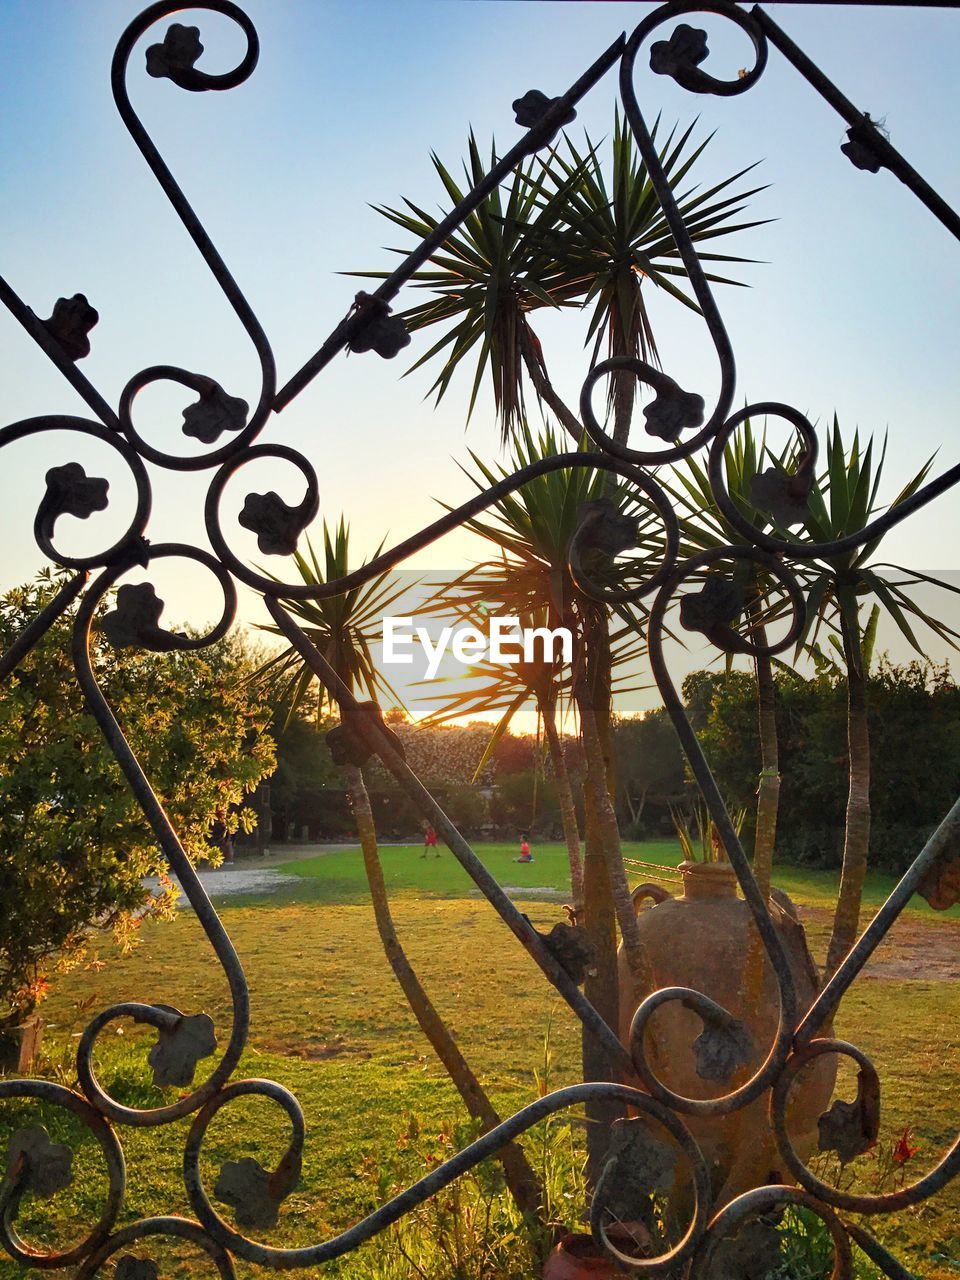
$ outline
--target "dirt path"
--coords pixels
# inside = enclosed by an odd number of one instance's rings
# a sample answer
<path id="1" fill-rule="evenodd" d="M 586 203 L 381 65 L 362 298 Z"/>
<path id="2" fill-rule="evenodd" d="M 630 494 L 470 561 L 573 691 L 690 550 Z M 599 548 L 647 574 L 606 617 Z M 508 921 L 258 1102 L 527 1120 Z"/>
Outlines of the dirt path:
<path id="1" fill-rule="evenodd" d="M 897 981 L 910 980 L 933 981 L 960 981 L 960 921 L 946 919 L 928 922 L 905 913 L 895 923 L 868 963 L 859 980 L 864 981 L 876 980 Z M 833 913 L 829 909 L 818 907 L 799 907 L 802 922 L 811 934 L 818 935 L 827 931 L 832 923 Z M 865 917 L 861 925 L 865 927 L 871 917 Z M 814 945 L 814 954 L 821 950 Z"/>

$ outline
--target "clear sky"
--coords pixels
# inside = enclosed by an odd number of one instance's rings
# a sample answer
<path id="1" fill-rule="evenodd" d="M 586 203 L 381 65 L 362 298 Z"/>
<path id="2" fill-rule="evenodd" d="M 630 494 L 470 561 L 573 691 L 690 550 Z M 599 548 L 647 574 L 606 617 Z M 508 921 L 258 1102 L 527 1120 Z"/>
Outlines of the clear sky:
<path id="1" fill-rule="evenodd" d="M 129 80 L 135 106 L 259 316 L 275 350 L 281 384 L 314 351 L 348 307 L 358 284 L 336 272 L 389 267 L 403 238 L 369 206 L 410 196 L 430 208 L 443 203 L 428 153 L 457 165 L 469 127 L 504 150 L 519 136 L 510 102 L 532 87 L 559 94 L 618 35 L 650 11 L 650 4 L 479 0 L 247 0 L 263 46 L 259 67 L 247 84 L 227 93 L 190 94 L 143 74 L 142 51 L 166 26 L 142 42 Z M 754 200 L 752 214 L 774 221 L 740 237 L 739 251 L 763 263 L 741 269 L 751 289 L 722 289 L 719 299 L 738 357 L 738 399 L 784 399 L 823 423 L 837 410 L 844 427 L 889 433 L 889 495 L 933 451 L 943 467 L 957 460 L 959 246 L 890 174 L 861 174 L 839 153 L 845 126 L 773 49 L 758 86 L 736 99 L 697 98 L 641 68 L 636 83 L 644 112 L 718 131 L 701 170 L 706 182 L 756 161 L 768 190 Z M 58 296 L 84 291 L 101 314 L 84 371 L 114 406 L 129 376 L 150 364 L 171 363 L 214 376 L 232 394 L 257 399 L 257 367 L 250 345 L 115 113 L 108 75 L 115 40 L 140 7 L 129 0 L 3 0 L 0 10 L 0 272 L 42 317 Z M 471 492 L 458 466 L 468 447 L 494 460 L 499 438 L 487 398 L 465 431 L 466 377 L 436 411 L 424 399 L 430 376 L 398 377 L 432 337 L 429 330 L 395 361 L 342 355 L 262 436 L 308 452 L 319 470 L 323 516 L 348 515 L 359 553 L 410 534 L 436 514 L 435 497 L 454 502 Z M 771 13 L 855 102 L 886 122 L 893 142 L 954 206 L 960 205 L 959 12 L 772 5 Z M 0 587 L 26 579 L 41 562 L 31 527 L 47 466 L 77 458 L 114 481 L 116 520 L 130 510 L 130 489 L 103 451 L 49 438 L 8 448 L 0 461 L 3 542 Z M 86 410 L 14 321 L 0 315 L 0 420 L 6 423 L 37 414 Z M 717 374 L 701 325 L 666 296 L 648 299 L 667 372 L 711 401 Z M 888 538 L 883 557 L 926 570 L 960 570 L 958 501 L 950 494 Z M 206 476 L 157 473 L 152 538 L 203 541 L 200 513 Z M 573 402 L 587 367 L 580 316 L 536 320 L 556 383 Z M 157 575 L 171 619 L 200 623 L 215 609 L 202 577 Z M 178 412 L 191 397 L 155 392 L 137 410 L 146 435 L 172 449 L 186 447 Z M 218 15 L 196 14 L 210 70 L 234 65 L 241 44 L 234 28 Z M 571 135 L 610 133 L 616 90 L 614 71 L 581 107 Z M 748 60 L 747 45 L 718 19 L 705 18 L 718 66 L 732 74 Z M 249 489 L 277 487 L 292 501 L 299 496 L 293 475 L 262 464 L 231 490 L 234 512 Z M 429 549 L 413 567 L 457 568 L 478 551 L 462 532 Z M 110 514 L 63 531 L 79 545 L 102 545 Z M 238 529 L 234 544 L 248 559 L 259 560 L 251 536 Z M 245 601 L 244 617 L 263 618 L 256 601 Z"/>

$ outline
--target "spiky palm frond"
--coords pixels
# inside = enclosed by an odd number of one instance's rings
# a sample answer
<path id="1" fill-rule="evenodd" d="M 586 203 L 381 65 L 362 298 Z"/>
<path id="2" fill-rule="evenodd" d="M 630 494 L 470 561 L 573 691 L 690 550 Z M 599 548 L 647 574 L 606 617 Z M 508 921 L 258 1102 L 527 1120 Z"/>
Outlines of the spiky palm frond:
<path id="1" fill-rule="evenodd" d="M 477 354 L 467 416 L 469 420 L 488 369 L 504 440 L 524 419 L 524 360 L 543 362 L 542 349 L 527 317 L 538 308 L 593 306 L 586 341 L 607 335 L 610 354 L 657 358 L 655 337 L 641 286 L 646 280 L 696 311 L 697 302 L 674 281 L 686 273 L 645 165 L 636 152 L 632 135 L 616 116 L 609 178 L 598 150 L 588 139 L 583 153 L 566 137 L 542 159 L 536 156 L 516 171 L 502 195 L 498 188 L 432 254 L 428 264 L 413 275 L 413 285 L 435 296 L 400 313 L 411 331 L 444 322 L 449 328 L 407 372 L 436 360 L 443 361 L 431 389 L 440 401 L 465 358 Z M 695 122 L 678 139 L 674 128 L 658 154 L 694 241 L 700 243 L 755 226 L 757 222 L 735 222 L 746 201 L 763 187 L 729 193 L 749 167 L 705 190 L 683 184 L 710 141 L 690 145 Z M 431 157 L 448 199 L 456 205 L 488 172 L 471 131 L 463 188 L 435 154 Z M 433 233 L 444 218 L 405 198 L 406 209 L 377 206 L 379 213 L 420 240 Z M 736 263 L 750 260 L 704 250 L 703 261 Z M 352 272 L 355 276 L 383 279 L 387 272 Z M 738 283 L 724 276 L 709 275 L 715 282 Z"/>
<path id="2" fill-rule="evenodd" d="M 655 336 L 641 285 L 647 280 L 693 310 L 699 310 L 695 299 L 672 279 L 687 274 L 647 168 L 636 147 L 632 134 L 616 113 L 608 179 L 598 149 L 588 138 L 583 154 L 567 139 L 567 155 L 556 154 L 549 167 L 553 184 L 568 191 L 566 218 L 560 229 L 548 228 L 545 242 L 560 270 L 552 286 L 566 301 L 575 298 L 593 306 L 586 341 L 595 340 L 594 361 L 599 357 L 599 345 L 606 335 L 608 355 L 638 357 L 650 362 L 659 362 Z M 706 190 L 682 185 L 712 139 L 713 133 L 691 148 L 696 119 L 678 138 L 675 126 L 657 154 L 691 238 L 696 244 L 763 224 L 759 221 L 732 223 L 762 187 L 725 194 L 755 166 L 748 166 Z M 730 255 L 700 251 L 700 261 L 744 263 L 752 260 Z M 735 279 L 708 273 L 711 282 L 739 284 Z M 651 138 L 656 144 L 660 120 L 654 123 Z"/>
<path id="3" fill-rule="evenodd" d="M 588 467 L 568 467 L 542 475 L 497 502 L 491 512 L 470 522 L 470 527 L 494 548 L 494 556 L 462 572 L 451 582 L 437 583 L 427 612 L 456 616 L 482 631 L 490 615 L 517 617 L 522 628 L 576 626 L 584 611 L 593 614 L 598 606 L 578 593 L 568 567 L 569 546 L 580 523 L 584 505 L 603 495 L 605 474 Z M 470 715 L 501 714 L 493 740 L 503 734 L 516 712 L 533 702 L 542 707 L 569 700 L 579 657 L 575 651 L 573 669 L 538 662 L 501 665 L 478 661 L 466 681 L 461 678 L 427 719 L 435 722 Z M 554 433 L 547 428 L 537 437 L 525 425 L 514 441 L 508 465 L 493 470 L 471 453 L 475 471 L 464 469 L 478 489 L 484 489 L 504 476 L 559 451 Z M 627 613 L 610 631 L 610 652 L 614 689 L 621 693 L 634 689 L 632 670 L 646 648 L 632 617 Z"/>
<path id="4" fill-rule="evenodd" d="M 412 365 L 408 373 L 438 358 L 443 361 L 430 391 L 441 401 L 457 369 L 470 352 L 478 352 L 467 416 L 471 417 L 486 369 L 490 370 L 497 413 L 506 435 L 524 415 L 521 340 L 527 312 L 538 307 L 563 305 L 551 286 L 556 269 L 543 245 L 551 228 L 562 223 L 570 181 L 550 184 L 551 173 L 538 158 L 517 169 L 503 195 L 497 187 L 430 257 L 430 265 L 414 273 L 412 287 L 427 290 L 435 296 L 400 313 L 410 331 L 449 321 L 445 335 Z M 465 187 L 461 187 L 435 153 L 431 159 L 449 200 L 455 205 L 485 178 L 487 170 L 472 130 L 468 140 L 468 161 L 464 162 Z M 406 211 L 377 205 L 377 212 L 421 240 L 434 233 L 446 214 L 431 214 L 405 198 Z M 355 276 L 383 279 L 387 272 L 351 272 Z M 489 167 L 498 162 L 494 142 Z"/>
<path id="5" fill-rule="evenodd" d="M 859 601 L 871 595 L 915 651 L 922 654 L 925 650 L 913 627 L 919 622 L 955 649 L 960 633 L 921 607 L 910 591 L 923 582 L 960 595 L 955 587 L 930 575 L 916 574 L 897 565 L 872 562 L 882 539 L 882 533 L 857 549 L 824 558 L 819 564 L 806 566 L 804 576 L 808 602 L 806 624 L 797 648 L 815 649 L 823 627 L 839 632 L 844 621 L 850 635 L 860 635 Z M 907 481 L 889 504 L 880 501 L 880 489 L 886 458 L 886 436 L 877 457 L 872 436 L 863 447 L 857 431 L 848 449 L 835 414 L 826 443 L 826 466 L 812 486 L 804 528 L 811 541 L 832 542 L 864 529 L 883 509 L 893 509 L 917 491 L 925 481 L 934 461 L 932 457 Z M 882 569 L 906 576 L 899 582 L 878 571 Z"/>
<path id="6" fill-rule="evenodd" d="M 304 631 L 345 683 L 377 702 L 385 695 L 399 707 L 403 702 L 376 664 L 371 648 L 381 637 L 382 619 L 391 605 L 410 588 L 408 584 L 397 585 L 390 573 L 379 575 L 364 585 L 322 600 L 283 600 L 284 607 L 301 622 Z M 316 679 L 297 651 L 288 645 L 262 666 L 258 673 L 275 705 L 286 707 L 288 720 L 305 703 Z M 303 583 L 316 586 L 342 578 L 350 572 L 349 527 L 342 518 L 332 532 L 324 521 L 322 563 L 307 538 L 308 558 L 298 551 L 293 558 Z M 332 708 L 328 692 L 320 686 L 315 713 L 320 719 L 326 706 Z M 282 634 L 277 627 L 265 625 L 259 629 L 274 635 Z"/>

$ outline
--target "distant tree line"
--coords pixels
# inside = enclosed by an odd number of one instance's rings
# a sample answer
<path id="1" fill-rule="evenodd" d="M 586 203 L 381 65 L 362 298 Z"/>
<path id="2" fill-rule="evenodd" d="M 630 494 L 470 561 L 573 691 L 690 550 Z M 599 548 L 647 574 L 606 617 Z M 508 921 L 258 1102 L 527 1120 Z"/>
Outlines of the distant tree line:
<path id="1" fill-rule="evenodd" d="M 960 791 L 960 692 L 947 666 L 918 660 L 899 666 L 882 657 L 868 676 L 872 759 L 871 798 L 874 817 L 871 841 L 871 866 L 896 872 L 904 871 Z M 559 805 L 548 753 L 535 733 L 503 735 L 477 784 L 471 780 L 489 739 L 489 724 L 422 728 L 395 716 L 394 721 L 410 758 L 456 822 L 472 837 L 509 838 L 524 829 L 543 839 L 562 838 Z M 776 676 L 776 713 L 780 744 L 781 797 L 776 861 L 836 869 L 841 861 L 847 788 L 846 694 L 843 680 L 832 670 L 809 679 L 784 671 Z M 616 763 L 618 821 L 626 838 L 668 837 L 673 831 L 673 811 L 689 806 L 695 793 L 676 735 L 663 709 L 615 718 L 612 728 Z M 682 689 L 687 710 L 730 806 L 746 810 L 745 844 L 752 842 L 760 748 L 753 676 L 746 672 L 697 671 L 686 677 Z M 319 725 L 296 717 L 285 729 L 277 728 L 278 766 L 271 783 L 274 839 L 351 837 L 355 824 L 341 777 L 322 736 L 335 720 Z M 376 765 L 370 771 L 371 803 L 385 838 L 416 839 L 421 824 L 415 809 Z M 565 743 L 567 764 L 581 821 L 583 769 L 579 743 L 573 737 Z"/>
<path id="2" fill-rule="evenodd" d="M 509 838 L 522 830 L 534 830 L 543 838 L 560 838 L 561 830 L 557 792 L 548 760 L 535 734 L 504 734 L 476 782 L 474 776 L 490 740 L 490 725 L 484 722 L 458 726 L 421 726 L 410 723 L 399 713 L 388 713 L 387 719 L 403 743 L 409 763 L 436 795 L 453 820 L 471 837 Z M 278 840 L 350 838 L 357 832 L 343 775 L 332 760 L 324 735 L 337 721 L 333 716 L 318 721 L 294 716 L 287 724 L 276 722 L 277 769 L 268 786 L 273 838 Z M 368 790 L 378 829 L 386 839 L 418 839 L 422 823 L 418 811 L 377 762 L 370 762 Z M 579 746 L 573 739 L 566 744 L 570 767 L 579 779 Z"/>
<path id="3" fill-rule="evenodd" d="M 871 812 L 870 866 L 898 873 L 905 871 L 960 792 L 960 692 L 947 666 L 918 659 L 899 666 L 882 657 L 866 678 L 871 750 Z M 776 710 L 779 738 L 781 787 L 776 849 L 777 861 L 833 868 L 841 864 L 847 786 L 846 691 L 843 679 L 831 671 L 809 681 L 788 673 L 776 676 Z M 722 787 L 734 804 L 746 807 L 749 821 L 753 815 L 759 755 L 759 742 L 750 676 L 699 672 L 689 676 L 683 688 L 691 717 Z"/>

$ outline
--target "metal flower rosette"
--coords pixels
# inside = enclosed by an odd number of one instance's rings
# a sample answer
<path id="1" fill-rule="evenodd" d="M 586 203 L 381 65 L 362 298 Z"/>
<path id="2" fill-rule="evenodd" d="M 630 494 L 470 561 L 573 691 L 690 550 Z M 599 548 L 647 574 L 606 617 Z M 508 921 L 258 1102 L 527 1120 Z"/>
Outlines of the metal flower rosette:
<path id="1" fill-rule="evenodd" d="M 90 517 L 108 507 L 108 483 L 72 461 L 51 467 L 34 527 L 38 546 L 67 575 L 56 597 L 0 658 L 0 679 L 6 677 L 74 601 L 73 658 L 80 689 L 204 930 L 230 987 L 230 1028 L 215 1028 L 209 1016 L 129 1000 L 96 1014 L 78 1041 L 76 1091 L 46 1080 L 3 1079 L 0 1100 L 38 1099 L 77 1116 L 98 1142 L 109 1180 L 99 1220 L 82 1241 L 60 1252 L 39 1251 L 17 1235 L 18 1209 L 26 1192 L 52 1197 L 71 1182 L 72 1152 L 37 1126 L 17 1130 L 8 1144 L 0 1193 L 0 1237 L 7 1253 L 23 1266 L 95 1275 L 110 1259 L 126 1277 L 156 1275 L 156 1265 L 127 1252 L 156 1236 L 176 1237 L 196 1245 L 224 1277 L 234 1276 L 235 1259 L 280 1269 L 314 1267 L 353 1250 L 546 1117 L 586 1101 L 617 1100 L 671 1137 L 688 1167 L 692 1208 L 681 1237 L 661 1257 L 626 1256 L 606 1232 L 603 1177 L 593 1206 L 593 1233 L 625 1268 L 648 1274 L 703 1277 L 762 1273 L 721 1259 L 723 1243 L 748 1238 L 747 1225 L 788 1205 L 805 1205 L 826 1223 L 834 1246 L 834 1278 L 852 1275 L 852 1240 L 891 1278 L 910 1274 L 870 1233 L 841 1216 L 885 1213 L 916 1205 L 941 1190 L 960 1168 L 960 1137 L 929 1173 L 889 1194 L 859 1195 L 824 1183 L 795 1152 L 784 1116 L 797 1073 L 821 1054 L 851 1061 L 861 1075 L 861 1098 L 848 1106 L 854 1128 L 878 1090 L 876 1069 L 857 1046 L 821 1036 L 840 1000 L 913 895 L 955 885 L 960 803 L 955 805 L 811 1007 L 802 1009 L 778 933 L 663 658 L 666 609 L 680 597 L 682 623 L 743 654 L 784 653 L 800 635 L 807 607 L 796 566 L 863 546 L 960 481 L 957 464 L 851 536 L 821 545 L 762 532 L 743 516 L 724 485 L 724 446 L 749 417 L 784 421 L 800 439 L 793 473 L 764 476 L 758 500 L 785 529 L 802 509 L 818 455 L 818 436 L 805 416 L 785 403 L 758 402 L 733 413 L 736 364 L 728 335 L 638 103 L 635 81 L 638 57 L 691 93 L 731 96 L 749 92 L 764 73 L 772 45 L 849 126 L 843 152 L 860 170 L 893 173 L 952 235 L 960 237 L 959 217 L 909 165 L 866 113 L 857 109 L 761 8 L 742 9 L 725 0 L 675 0 L 651 12 L 631 34 L 618 37 L 567 91 L 554 97 L 531 89 L 515 102 L 519 140 L 373 294 L 362 293 L 313 357 L 278 390 L 273 351 L 259 322 L 130 103 L 126 85 L 129 61 L 148 31 L 177 11 L 163 0 L 136 17 L 121 37 L 112 64 L 113 93 L 120 116 L 248 335 L 260 365 L 261 393 L 253 408 L 204 375 L 173 366 L 149 366 L 130 379 L 114 411 L 78 368 L 98 316 L 84 295 L 60 300 L 43 320 L 0 279 L 1 300 L 86 402 L 91 416 L 38 416 L 0 428 L 0 446 L 51 431 L 93 437 L 118 453 L 136 485 L 135 513 L 123 537 L 98 555 L 72 556 L 55 543 L 59 516 Z M 277 627 L 339 703 L 357 751 L 378 756 L 619 1071 L 644 1083 L 643 1091 L 617 1083 L 585 1082 L 537 1099 L 349 1229 L 305 1248 L 280 1249 L 255 1238 L 275 1223 L 299 1177 L 306 1130 L 302 1111 L 293 1093 L 268 1079 L 232 1079 L 248 1035 L 249 997 L 241 961 L 101 690 L 88 650 L 92 623 L 107 592 L 119 588 L 102 625 L 110 643 L 162 651 L 202 649 L 225 636 L 235 615 L 238 581 L 261 594 Z M 662 523 L 662 554 L 642 580 L 615 593 L 583 572 L 580 532 L 570 548 L 579 586 L 601 598 L 648 602 L 647 643 L 657 685 L 734 870 L 780 990 L 779 1029 L 759 1070 L 721 1097 L 680 1097 L 659 1080 L 645 1059 L 643 1031 L 653 1011 L 667 1000 L 684 1001 L 713 1026 L 730 1018 L 702 993 L 678 988 L 653 994 L 638 1008 L 628 1051 L 407 765 L 395 738 L 376 716 L 365 714 L 281 602 L 334 596 L 381 574 L 548 470 L 580 467 L 613 472 Z M 594 447 L 547 457 L 517 471 L 341 580 L 313 586 L 271 578 L 247 565 L 231 549 L 220 515 L 225 486 L 243 466 L 259 459 L 281 460 L 301 472 L 304 498 L 294 507 L 274 493 L 249 493 L 239 518 L 266 556 L 289 557 L 320 508 L 317 475 L 308 458 L 284 444 L 258 443 L 267 425 L 344 350 L 390 359 L 410 340 L 390 304 L 434 251 L 518 165 L 549 144 L 593 86 L 617 69 L 623 111 L 664 211 L 720 365 L 720 390 L 713 405 L 641 360 L 608 360 L 592 367 L 581 391 L 581 419 Z M 756 1188 L 715 1211 L 704 1159 L 683 1117 L 728 1114 L 766 1095 L 783 1165 L 797 1185 Z M 192 1116 L 183 1156 L 183 1179 L 195 1219 L 159 1215 L 116 1228 L 126 1188 L 121 1129 L 162 1125 Z M 246 39 L 242 60 L 220 75 L 204 72 L 200 29 L 175 22 L 154 32 L 145 52 L 146 72 L 190 93 L 230 90 L 252 76 L 258 60 L 258 36 L 248 16 L 229 0 L 207 0 L 192 7 L 226 16 Z M 206 1130 L 221 1108 L 248 1097 L 267 1099 L 289 1120 L 289 1146 L 275 1170 L 249 1158 L 225 1163 L 213 1188 L 205 1186 L 200 1167 Z M 743 541 L 680 560 L 677 515 L 651 470 L 703 451 L 716 504 Z M 127 1106 L 105 1092 L 92 1066 L 98 1036 L 123 1018 L 157 1030 L 149 1060 L 155 1083 L 183 1089 L 175 1102 L 148 1110 Z M 196 562 L 215 576 L 224 597 L 221 619 L 204 637 L 188 636 L 162 626 L 162 604 L 150 584 L 122 584 L 127 571 L 169 558 Z M 731 630 L 721 589 L 703 587 L 705 569 L 746 560 L 776 584 L 791 613 L 785 634 L 773 644 Z M 149 467 L 211 473 L 203 512 L 210 549 L 146 540 L 152 495 Z M 210 449 L 196 457 L 167 453 L 144 440 L 133 421 L 135 397 L 152 384 L 173 382 L 195 393 L 181 429 Z M 601 426 L 592 404 L 596 382 L 625 369 L 653 396 L 644 412 L 650 448 L 618 444 Z M 710 74 L 707 33 L 683 20 L 697 11 L 736 25 L 753 46 L 753 64 L 728 81 Z M 216 1066 L 197 1084 L 197 1063 L 217 1054 Z M 234 1206 L 235 1227 L 218 1212 L 214 1200 Z"/>

